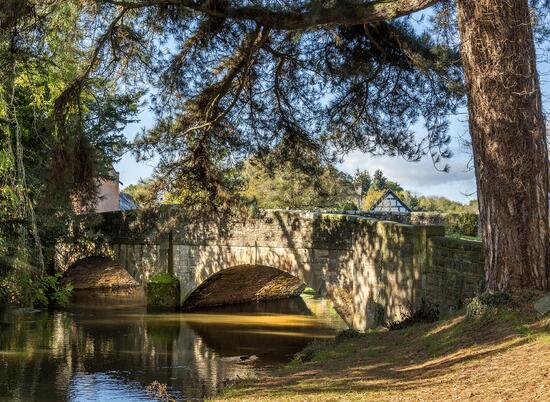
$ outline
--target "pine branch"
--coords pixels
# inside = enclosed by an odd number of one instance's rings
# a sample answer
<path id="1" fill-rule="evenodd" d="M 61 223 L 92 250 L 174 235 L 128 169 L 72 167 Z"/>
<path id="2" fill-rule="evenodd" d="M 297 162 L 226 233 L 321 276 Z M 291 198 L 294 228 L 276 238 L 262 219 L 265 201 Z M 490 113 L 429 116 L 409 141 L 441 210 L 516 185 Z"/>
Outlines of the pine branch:
<path id="1" fill-rule="evenodd" d="M 380 0 L 363 3 L 359 3 L 343 1 L 337 1 L 332 7 L 320 7 L 317 2 L 313 1 L 307 5 L 302 6 L 293 10 L 283 11 L 260 6 L 251 6 L 233 7 L 210 1 L 182 0 L 157 0 L 139 1 L 117 0 L 103 0 L 104 2 L 128 9 L 135 9 L 165 5 L 170 5 L 182 7 L 214 17 L 254 21 L 258 24 L 282 30 L 299 30 L 326 25 L 348 25 L 369 24 L 389 20 L 408 15 L 432 6 L 441 0 Z"/>

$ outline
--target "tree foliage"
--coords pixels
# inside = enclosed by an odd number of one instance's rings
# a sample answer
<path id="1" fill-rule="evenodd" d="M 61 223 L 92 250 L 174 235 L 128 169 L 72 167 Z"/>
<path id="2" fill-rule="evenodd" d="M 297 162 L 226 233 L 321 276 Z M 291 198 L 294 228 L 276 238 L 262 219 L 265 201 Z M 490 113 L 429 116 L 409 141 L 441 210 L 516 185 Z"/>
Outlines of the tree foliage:
<path id="1" fill-rule="evenodd" d="M 423 211 L 432 212 L 445 212 L 468 213 L 478 213 L 478 209 L 477 200 L 472 200 L 467 204 L 462 204 L 462 203 L 447 199 L 446 197 L 436 196 L 418 196 L 418 204 L 419 210 Z"/>
<path id="2" fill-rule="evenodd" d="M 132 184 L 125 187 L 122 191 L 130 195 L 137 205 L 138 207 L 142 208 L 150 206 L 157 201 L 149 180 L 141 180 L 136 184 Z"/>
<path id="3" fill-rule="evenodd" d="M 187 0 L 46 0 L 9 0 L 0 4 L 0 24 L 2 43 L 3 123 L 13 137 L 2 146 L 6 154 L 2 168 L 17 180 L 3 200 L 22 199 L 23 210 L 12 215 L 16 217 L 35 214 L 27 174 L 23 171 L 21 111 L 35 100 L 36 90 L 21 98 L 18 68 L 29 69 L 33 89 L 37 77 L 54 70 L 60 87 L 46 89 L 48 104 L 39 120 L 53 140 L 36 153 L 52 149 L 48 185 L 63 189 L 63 199 L 89 194 L 102 162 L 114 156 L 103 149 L 117 149 L 105 137 L 96 144 L 93 139 L 101 133 L 117 131 L 122 113 L 114 113 L 111 120 L 105 118 L 88 120 L 102 123 L 94 135 L 85 116 L 98 116 L 104 111 L 129 112 L 118 88 L 135 91 L 143 84 L 156 88 L 151 98 L 158 124 L 138 138 L 135 149 L 139 158 L 160 157 L 151 188 L 185 204 L 226 206 L 241 196 L 243 184 L 237 170 L 242 162 L 255 158 L 271 172 L 277 166 L 288 166 L 312 174 L 322 174 L 315 164 L 326 165 L 352 150 L 398 156 L 414 161 L 428 154 L 441 169 L 449 156 L 448 118 L 464 101 L 463 73 L 456 34 L 455 9 L 451 2 L 434 0 L 351 1 Z M 488 86 L 492 92 L 469 85 L 470 109 L 487 119 L 472 125 L 477 166 L 496 158 L 505 161 L 496 168 L 478 169 L 481 207 L 516 202 L 517 208 L 497 208 L 501 214 L 485 210 L 484 234 L 506 237 L 509 246 L 491 250 L 492 244 L 503 244 L 501 240 L 484 241 L 490 276 L 514 278 L 522 285 L 537 277 L 539 289 L 547 286 L 548 234 L 546 148 L 531 28 L 532 21 L 538 22 L 537 33 L 544 39 L 547 0 L 531 1 L 531 13 L 526 0 L 503 3 L 491 0 L 484 3 L 458 0 L 463 22 L 459 32 L 476 38 L 462 42 L 469 81 Z M 416 32 L 407 15 L 436 4 L 434 23 L 447 29 Z M 530 146 L 528 153 L 537 158 L 536 174 L 529 174 L 520 143 Z M 510 275 L 517 268 L 522 271 L 522 248 L 528 252 L 523 259 L 535 268 L 524 275 Z M 525 196 L 534 193 L 506 185 L 515 180 L 538 192 L 536 200 Z M 526 140 L 536 129 L 540 135 L 530 144 L 514 139 L 517 132 Z M 528 233 L 531 238 L 516 246 L 517 232 Z M 110 96 L 115 108 L 93 107 L 100 105 Z M 421 123 L 425 125 L 424 137 L 412 132 Z M 494 195 L 499 186 L 508 190 L 507 197 Z M 530 213 L 516 213 L 522 204 L 529 204 Z M 37 225 L 30 226 L 38 250 Z M 24 113 L 34 123 L 35 108 Z M 472 18 L 491 13 L 500 19 Z M 513 163 L 508 163 L 509 151 L 516 151 Z M 515 78 L 518 91 L 507 90 Z M 513 53 L 513 58 L 502 52 L 504 45 Z M 529 60 L 521 58 L 522 53 L 529 52 Z M 496 75 L 491 67 L 503 67 Z M 508 286 L 506 278 L 497 287 Z M 19 101 L 29 95 L 32 102 Z M 521 40 L 531 45 L 522 49 Z M 490 66 L 495 59 L 503 62 Z M 521 108 L 525 118 L 518 117 Z"/>
<path id="4" fill-rule="evenodd" d="M 12 270 L 6 275 L 13 275 L 16 280 L 11 285 L 20 283 L 23 287 L 34 281 L 38 290 L 40 283 L 39 276 L 52 267 L 53 248 L 58 238 L 66 232 L 67 218 L 76 210 L 94 202 L 98 178 L 107 177 L 113 162 L 120 157 L 126 146 L 121 130 L 137 110 L 135 93 L 121 90 L 114 77 L 90 76 L 87 82 L 68 97 L 67 92 L 78 79 L 86 59 L 90 36 L 81 17 L 81 5 L 79 1 L 56 1 L 11 0 L 0 4 L 0 254 L 12 257 Z"/>
<path id="5" fill-rule="evenodd" d="M 373 154 L 399 155 L 412 161 L 428 153 L 437 161 L 448 157 L 447 117 L 463 101 L 462 74 L 456 50 L 445 47 L 425 34 L 417 34 L 406 20 L 384 22 L 382 16 L 389 10 L 367 7 L 363 12 L 365 24 L 325 25 L 310 29 L 297 27 L 306 22 L 283 11 L 291 9 L 316 21 L 320 15 L 345 16 L 345 8 L 323 3 L 291 2 L 239 3 L 172 1 L 99 1 L 96 5 L 87 7 L 85 15 L 102 33 L 95 42 L 96 64 L 111 66 L 111 71 L 121 71 L 120 66 L 140 66 L 155 87 L 152 105 L 158 117 L 155 127 L 142 135 L 136 145 L 136 153 L 141 160 L 157 154 L 161 158 L 155 176 L 155 187 L 193 202 L 191 195 L 201 191 L 212 204 L 221 203 L 239 192 L 239 186 L 227 177 L 237 164 L 255 156 L 267 166 L 290 163 L 305 172 L 312 169 L 315 159 L 329 162 L 354 149 Z M 424 138 L 416 138 L 410 127 L 416 122 L 424 122 L 427 134 Z M 81 83 L 88 82 L 85 74 L 79 77 Z M 303 157 L 310 154 L 316 158 Z"/>
<path id="6" fill-rule="evenodd" d="M 260 162 L 253 160 L 248 160 L 244 163 L 242 173 L 245 184 L 245 189 L 242 194 L 246 200 L 251 201 L 261 208 L 321 209 L 335 209 L 352 210 L 357 209 L 355 202 L 355 191 L 352 178 L 348 175 L 338 170 L 332 165 L 319 166 L 320 173 L 311 175 L 293 167 L 290 163 L 283 164 L 270 173 Z"/>

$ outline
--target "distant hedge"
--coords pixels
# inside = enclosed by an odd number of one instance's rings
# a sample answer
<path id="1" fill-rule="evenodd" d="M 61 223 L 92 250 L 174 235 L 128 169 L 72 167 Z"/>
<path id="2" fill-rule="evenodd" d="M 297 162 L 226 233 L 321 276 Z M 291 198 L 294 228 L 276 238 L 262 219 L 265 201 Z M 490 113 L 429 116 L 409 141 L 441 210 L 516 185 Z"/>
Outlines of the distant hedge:
<path id="1" fill-rule="evenodd" d="M 437 224 L 446 226 L 447 232 L 459 234 L 467 236 L 478 236 L 479 232 L 479 215 L 474 213 L 450 213 L 428 212 L 412 212 L 410 218 L 411 224 Z"/>

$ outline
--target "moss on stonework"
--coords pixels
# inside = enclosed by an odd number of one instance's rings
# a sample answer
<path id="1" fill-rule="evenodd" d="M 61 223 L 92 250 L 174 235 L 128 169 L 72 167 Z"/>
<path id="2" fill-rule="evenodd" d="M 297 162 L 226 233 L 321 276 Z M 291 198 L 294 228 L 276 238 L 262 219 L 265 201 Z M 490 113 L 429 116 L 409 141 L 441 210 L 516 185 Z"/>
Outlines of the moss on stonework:
<path id="1" fill-rule="evenodd" d="M 316 296 L 317 294 L 317 293 L 314 289 L 310 287 L 306 287 L 302 292 L 301 294 L 304 295 L 309 295 Z"/>
<path id="2" fill-rule="evenodd" d="M 340 228 L 342 224 L 346 222 L 346 216 L 337 214 L 321 214 L 317 220 L 318 224 L 319 230 L 328 232 L 332 230 Z"/>
<path id="3" fill-rule="evenodd" d="M 347 216 L 343 214 L 321 214 L 321 218 L 325 220 L 330 221 L 342 222 L 346 220 Z"/>
<path id="4" fill-rule="evenodd" d="M 151 277 L 147 283 L 146 290 L 147 302 L 148 306 L 157 307 L 175 308 L 179 307 L 180 295 L 180 288 L 178 279 L 172 275 L 167 273 L 160 273 Z"/>
<path id="5" fill-rule="evenodd" d="M 165 284 L 173 284 L 178 282 L 178 279 L 174 276 L 168 273 L 158 273 L 149 278 L 148 283 Z"/>

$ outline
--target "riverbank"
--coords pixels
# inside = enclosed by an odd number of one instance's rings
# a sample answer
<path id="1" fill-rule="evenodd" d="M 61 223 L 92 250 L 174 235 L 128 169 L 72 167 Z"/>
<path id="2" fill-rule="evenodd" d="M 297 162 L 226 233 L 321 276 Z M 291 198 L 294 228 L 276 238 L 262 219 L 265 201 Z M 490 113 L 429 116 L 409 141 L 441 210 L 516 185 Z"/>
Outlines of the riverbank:
<path id="1" fill-rule="evenodd" d="M 265 377 L 241 382 L 227 389 L 215 400 L 238 401 L 332 401 L 336 400 L 357 401 L 371 400 L 375 401 L 420 400 L 426 401 L 459 400 L 483 401 L 488 400 L 550 400 L 550 318 L 538 319 L 531 307 L 500 307 L 476 318 L 460 313 L 437 322 L 416 324 L 401 330 L 389 331 L 376 331 L 360 336 L 312 346 L 300 355 L 307 361 L 295 360 L 285 367 Z"/>

